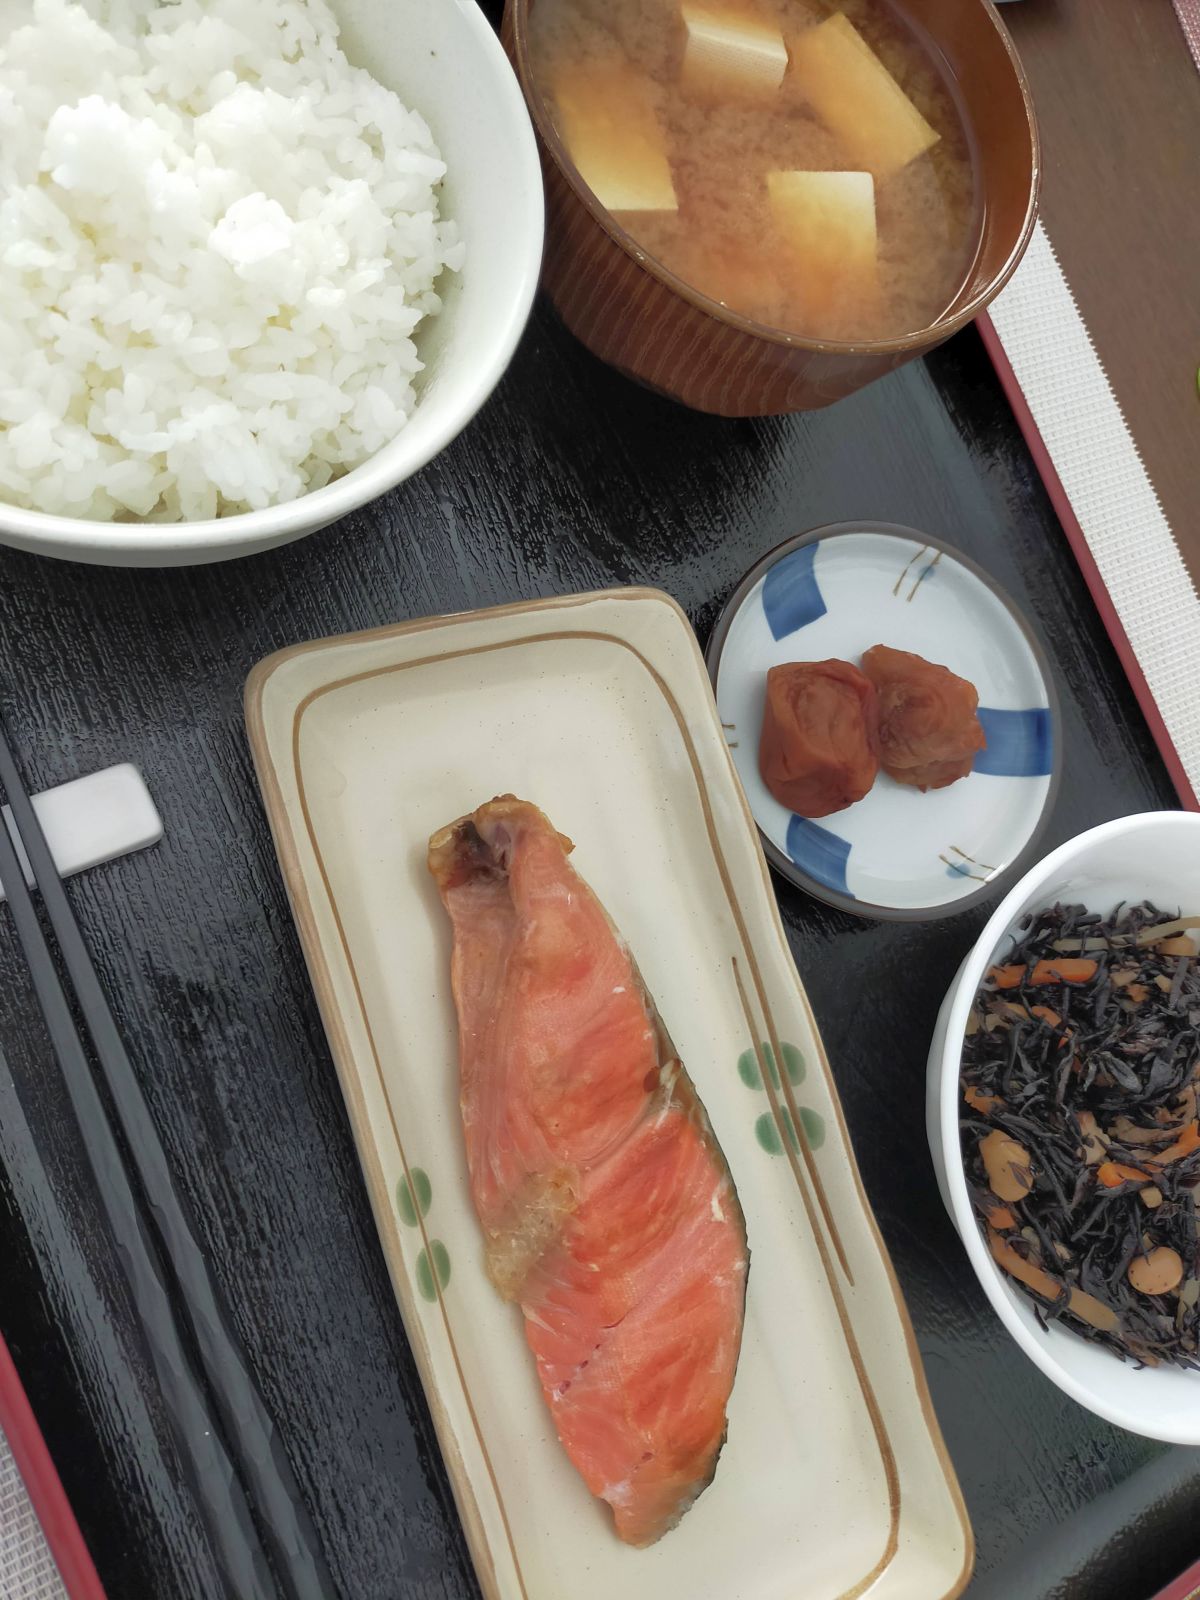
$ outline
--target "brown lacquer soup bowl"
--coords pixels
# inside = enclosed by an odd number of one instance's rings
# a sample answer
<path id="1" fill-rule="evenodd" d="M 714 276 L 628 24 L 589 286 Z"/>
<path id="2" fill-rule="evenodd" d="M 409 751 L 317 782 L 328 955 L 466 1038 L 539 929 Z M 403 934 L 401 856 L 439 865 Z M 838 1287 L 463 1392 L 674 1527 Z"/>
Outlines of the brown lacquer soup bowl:
<path id="1" fill-rule="evenodd" d="M 753 321 L 693 288 L 646 252 L 599 202 L 571 162 L 531 68 L 529 22 L 535 0 L 507 0 L 503 36 L 529 106 L 540 146 L 548 209 L 543 285 L 566 324 L 590 351 L 628 376 L 693 408 L 730 417 L 775 414 L 823 407 L 935 347 L 982 312 L 1011 277 L 1030 239 L 1036 213 L 1040 174 L 1038 136 L 1029 87 L 1011 41 L 990 0 L 903 0 L 902 13 L 940 56 L 952 77 L 973 149 L 981 219 L 977 254 L 958 295 L 930 325 L 897 338 L 844 342 L 815 340 Z"/>

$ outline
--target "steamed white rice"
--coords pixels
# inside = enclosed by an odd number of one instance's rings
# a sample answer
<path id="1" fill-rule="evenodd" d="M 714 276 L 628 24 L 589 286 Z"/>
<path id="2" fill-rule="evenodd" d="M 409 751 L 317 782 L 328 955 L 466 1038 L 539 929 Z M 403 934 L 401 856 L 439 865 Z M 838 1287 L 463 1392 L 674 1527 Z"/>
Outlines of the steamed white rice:
<path id="1" fill-rule="evenodd" d="M 398 434 L 417 402 L 419 359 L 412 334 L 441 304 L 434 284 L 464 256 L 454 223 L 439 218 L 438 186 L 446 171 L 425 121 L 341 54 L 336 21 L 322 0 L 0 0 L 0 499 L 36 510 L 97 519 L 200 519 L 293 499 L 360 463 Z"/>

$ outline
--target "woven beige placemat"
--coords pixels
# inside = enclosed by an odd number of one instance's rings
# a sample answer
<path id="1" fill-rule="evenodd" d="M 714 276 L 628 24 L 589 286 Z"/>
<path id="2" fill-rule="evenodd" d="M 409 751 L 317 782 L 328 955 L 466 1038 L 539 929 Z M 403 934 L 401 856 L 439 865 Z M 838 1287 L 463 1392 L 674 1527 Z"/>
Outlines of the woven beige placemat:
<path id="1" fill-rule="evenodd" d="M 1119 626 L 1106 616 L 1119 650 L 1129 647 L 1156 712 L 1194 794 L 1200 789 L 1200 598 L 1091 336 L 1044 227 L 1039 222 L 1023 264 L 990 309 L 990 320 L 1056 477 L 1068 505 L 1059 508 L 1074 515 Z"/>
<path id="2" fill-rule="evenodd" d="M 1176 10 L 1193 56 L 1200 67 L 1200 0 L 1174 0 Z"/>
<path id="3" fill-rule="evenodd" d="M 1183 803 L 1200 808 L 1200 447 L 1200 272 L 1200 74 L 1192 54 L 1200 41 L 1200 0 L 1027 0 L 1003 12 L 1028 75 L 1041 129 L 1042 165 L 1041 222 L 1025 260 L 981 327 L 1049 491 Z"/>
<path id="4" fill-rule="evenodd" d="M 0 1432 L 0 1600 L 66 1600 L 66 1591 L 4 1435 Z"/>

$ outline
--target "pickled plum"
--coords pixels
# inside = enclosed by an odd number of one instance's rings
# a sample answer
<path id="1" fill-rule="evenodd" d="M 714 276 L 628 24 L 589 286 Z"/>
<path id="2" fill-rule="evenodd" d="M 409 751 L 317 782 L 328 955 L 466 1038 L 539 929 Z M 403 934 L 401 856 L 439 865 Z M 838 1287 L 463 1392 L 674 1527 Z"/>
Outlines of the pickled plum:
<path id="1" fill-rule="evenodd" d="M 973 685 L 946 668 L 914 654 L 879 644 L 866 651 L 861 658 L 863 670 L 877 692 L 880 764 L 892 779 L 925 791 L 944 787 L 971 773 L 977 753 L 986 747 L 986 736 L 976 714 L 979 696 Z"/>
<path id="2" fill-rule="evenodd" d="M 770 793 L 782 804 L 804 818 L 818 818 L 841 810 L 862 798 L 874 783 L 879 763 L 876 693 L 869 679 L 853 665 L 838 659 L 815 662 L 796 662 L 775 666 L 768 671 L 766 700 L 759 752 L 760 773 Z"/>

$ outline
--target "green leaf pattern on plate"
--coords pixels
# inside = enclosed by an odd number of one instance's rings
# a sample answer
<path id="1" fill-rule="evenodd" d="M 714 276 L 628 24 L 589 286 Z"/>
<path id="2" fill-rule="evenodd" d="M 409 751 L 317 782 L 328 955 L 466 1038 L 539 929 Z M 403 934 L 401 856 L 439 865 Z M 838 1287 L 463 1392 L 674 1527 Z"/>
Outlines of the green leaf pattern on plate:
<path id="1" fill-rule="evenodd" d="M 402 1176 L 397 1185 L 396 1197 L 397 1209 L 402 1221 L 409 1227 L 416 1227 L 419 1217 L 423 1218 L 428 1212 L 432 1198 L 431 1182 L 426 1172 L 421 1167 L 410 1168 L 408 1179 Z"/>
<path id="2" fill-rule="evenodd" d="M 806 1063 L 800 1050 L 791 1043 L 783 1042 L 780 1047 L 786 1073 L 790 1083 L 794 1086 L 800 1084 L 806 1076 Z M 755 1051 L 750 1047 L 738 1057 L 738 1073 L 744 1083 L 752 1089 L 761 1089 L 763 1085 L 762 1072 Z M 771 1044 L 763 1042 L 762 1053 L 773 1088 L 780 1088 L 779 1073 Z"/>
<path id="3" fill-rule="evenodd" d="M 761 1147 L 771 1155 L 783 1154 L 783 1140 L 773 1112 L 768 1109 L 756 1118 L 755 1135 Z M 800 1126 L 809 1150 L 816 1151 L 823 1145 L 826 1132 L 824 1120 L 819 1113 L 807 1106 L 800 1106 L 798 1110 Z M 803 1054 L 793 1043 L 781 1041 L 780 1052 L 788 1082 L 796 1087 L 805 1080 L 807 1069 Z M 739 1056 L 737 1064 L 738 1075 L 747 1087 L 759 1091 L 765 1090 L 759 1056 L 751 1047 Z M 772 1085 L 777 1090 L 781 1088 L 781 1080 L 773 1049 L 769 1043 L 762 1042 L 761 1057 Z M 788 1137 L 794 1149 L 799 1150 L 800 1143 L 795 1122 L 787 1109 L 783 1108 Z"/>
<path id="4" fill-rule="evenodd" d="M 426 1301 L 436 1302 L 439 1292 L 448 1286 L 451 1274 L 451 1261 L 447 1247 L 440 1239 L 430 1239 L 428 1245 L 418 1252 L 415 1267 L 415 1279 L 419 1293 Z M 414 1228 L 429 1212 L 433 1197 L 431 1181 L 426 1171 L 419 1167 L 411 1167 L 407 1177 L 401 1176 L 396 1188 L 396 1207 L 401 1220 L 407 1227 Z"/>
<path id="5" fill-rule="evenodd" d="M 444 1290 L 450 1281 L 451 1267 L 449 1253 L 441 1240 L 432 1239 L 427 1250 L 423 1248 L 418 1255 L 416 1265 L 416 1280 L 419 1291 L 425 1300 L 432 1302 L 437 1299 L 438 1289 Z"/>

